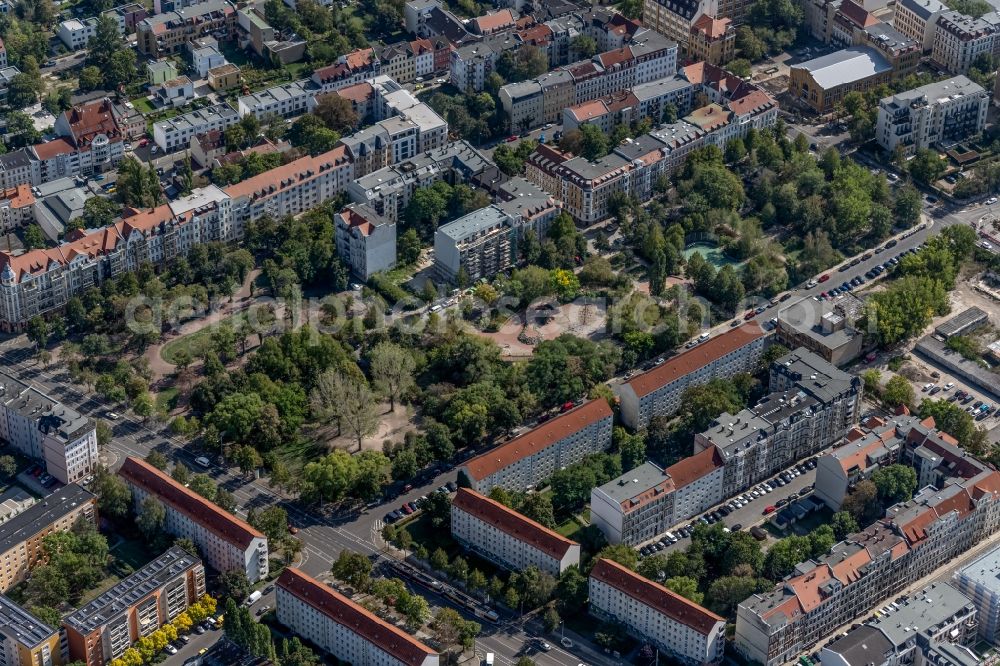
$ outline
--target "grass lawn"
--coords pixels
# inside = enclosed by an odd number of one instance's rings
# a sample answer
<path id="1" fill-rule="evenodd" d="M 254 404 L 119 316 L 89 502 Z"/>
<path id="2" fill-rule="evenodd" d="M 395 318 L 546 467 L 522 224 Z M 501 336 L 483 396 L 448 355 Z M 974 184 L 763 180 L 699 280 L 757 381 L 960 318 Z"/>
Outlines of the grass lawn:
<path id="1" fill-rule="evenodd" d="M 161 358 L 172 364 L 176 364 L 178 352 L 183 349 L 187 349 L 191 359 L 199 358 L 212 347 L 211 335 L 213 330 L 224 322 L 229 322 L 238 333 L 246 318 L 246 310 L 232 315 L 217 323 L 190 334 L 181 336 L 165 344 L 160 351 Z M 258 309 L 250 319 L 256 319 L 255 323 L 266 324 L 272 320 L 270 315 L 266 315 L 264 311 Z M 250 306 L 259 308 L 263 306 Z"/>
<path id="2" fill-rule="evenodd" d="M 167 415 L 176 405 L 179 395 L 179 389 L 175 387 L 170 387 L 158 392 L 156 396 L 156 407 L 157 411 Z"/>
<path id="3" fill-rule="evenodd" d="M 586 526 L 575 516 L 570 516 L 568 519 L 558 525 L 555 529 L 556 532 L 568 538 L 576 540 L 577 533 Z M 581 517 L 589 522 L 590 512 L 589 507 L 582 512 Z"/>
<path id="4" fill-rule="evenodd" d="M 118 575 L 110 574 L 94 587 L 88 590 L 81 596 L 78 607 L 83 607 L 91 601 L 95 599 L 122 580 Z"/>
<path id="5" fill-rule="evenodd" d="M 110 553 L 117 559 L 135 569 L 139 569 L 151 560 L 153 556 L 149 551 L 147 545 L 137 540 L 133 539 L 122 538 L 110 549 Z"/>
<path id="6" fill-rule="evenodd" d="M 160 352 L 161 357 L 167 362 L 172 364 L 176 364 L 179 357 L 179 352 L 186 349 L 191 359 L 198 358 L 211 349 L 212 345 L 211 334 L 211 327 L 207 327 L 194 333 L 177 338 L 164 345 Z"/>
<path id="7" fill-rule="evenodd" d="M 151 114 L 155 112 L 155 109 L 147 97 L 144 96 L 131 100 L 136 109 L 137 110 L 144 114 Z"/>

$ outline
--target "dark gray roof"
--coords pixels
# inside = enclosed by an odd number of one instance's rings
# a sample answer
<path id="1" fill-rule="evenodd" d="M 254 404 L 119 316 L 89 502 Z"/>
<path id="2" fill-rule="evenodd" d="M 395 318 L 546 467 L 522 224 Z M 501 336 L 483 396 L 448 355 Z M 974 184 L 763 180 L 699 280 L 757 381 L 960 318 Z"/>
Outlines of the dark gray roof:
<path id="1" fill-rule="evenodd" d="M 973 306 L 944 322 L 935 329 L 935 332 L 943 337 L 947 338 L 973 330 L 987 323 L 989 319 L 987 313 L 978 307 Z"/>
<path id="2" fill-rule="evenodd" d="M 934 14 L 948 10 L 946 5 L 938 0 L 898 0 L 898 6 L 907 8 L 918 16 L 924 21 Z"/>
<path id="3" fill-rule="evenodd" d="M 77 484 L 70 484 L 54 492 L 44 499 L 7 521 L 0 532 L 0 553 L 6 552 L 15 546 L 34 536 L 82 504 L 88 502 L 96 496 Z"/>
<path id="4" fill-rule="evenodd" d="M 893 649 L 891 642 L 879 631 L 869 626 L 865 625 L 836 640 L 824 648 L 840 655 L 848 666 L 867 666 L 871 664 L 882 664 L 885 660 L 885 655 Z"/>
<path id="5" fill-rule="evenodd" d="M 0 595 L 0 634 L 6 635 L 12 640 L 20 643 L 30 648 L 34 648 L 54 635 L 57 631 L 50 627 L 5 596 Z"/>

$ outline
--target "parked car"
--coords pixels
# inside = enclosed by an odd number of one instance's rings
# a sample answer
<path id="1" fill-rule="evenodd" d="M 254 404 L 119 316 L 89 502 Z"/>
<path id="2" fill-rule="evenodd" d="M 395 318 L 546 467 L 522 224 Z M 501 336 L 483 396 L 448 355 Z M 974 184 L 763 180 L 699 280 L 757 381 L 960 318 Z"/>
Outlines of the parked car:
<path id="1" fill-rule="evenodd" d="M 777 507 L 773 505 L 768 505 L 763 511 L 763 515 L 767 515 L 772 513 L 777 510 L 776 509 Z"/>

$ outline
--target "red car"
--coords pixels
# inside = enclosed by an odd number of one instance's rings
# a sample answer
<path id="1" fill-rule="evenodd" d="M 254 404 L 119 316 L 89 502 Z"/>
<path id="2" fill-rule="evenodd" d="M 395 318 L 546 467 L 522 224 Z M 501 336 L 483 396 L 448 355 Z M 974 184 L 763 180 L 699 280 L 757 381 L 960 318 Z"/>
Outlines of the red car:
<path id="1" fill-rule="evenodd" d="M 405 502 L 402 506 L 401 504 L 400 510 L 404 512 L 405 514 L 409 515 L 413 513 L 413 509 L 409 507 Z"/>
<path id="2" fill-rule="evenodd" d="M 572 409 L 576 405 L 572 402 L 571 401 L 564 403 L 561 409 L 562 412 L 566 412 Z"/>
<path id="3" fill-rule="evenodd" d="M 754 310 L 750 310 L 745 313 L 745 314 L 743 318 L 747 321 L 751 320 L 755 315 L 756 314 Z"/>
<path id="4" fill-rule="evenodd" d="M 828 280 L 829 280 L 830 276 L 828 274 L 824 274 L 818 278 L 818 282 L 822 283 Z"/>
<path id="5" fill-rule="evenodd" d="M 138 142 L 139 147 L 143 147 L 147 145 L 148 145 L 149 142 L 147 138 L 143 138 Z"/>
<path id="6" fill-rule="evenodd" d="M 764 510 L 762 514 L 767 515 L 776 511 L 776 507 L 772 505 L 768 505 Z"/>
<path id="7" fill-rule="evenodd" d="M 518 140 L 520 138 L 516 135 L 510 135 L 512 136 L 507 137 L 506 142 L 514 142 Z"/>

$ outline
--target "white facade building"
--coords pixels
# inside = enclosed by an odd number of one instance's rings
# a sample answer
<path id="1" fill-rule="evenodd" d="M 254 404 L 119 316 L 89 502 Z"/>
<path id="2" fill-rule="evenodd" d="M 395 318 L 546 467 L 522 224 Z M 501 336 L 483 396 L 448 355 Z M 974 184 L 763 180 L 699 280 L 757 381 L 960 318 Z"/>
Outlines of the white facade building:
<path id="1" fill-rule="evenodd" d="M 691 666 L 717 664 L 722 661 L 725 639 L 725 619 L 662 586 L 647 579 L 609 559 L 600 559 L 592 569 L 589 580 L 590 613 L 603 620 L 617 622 L 625 626 L 629 634 L 652 643 L 674 661 Z"/>
<path id="2" fill-rule="evenodd" d="M 967 139 L 980 133 L 985 126 L 990 97 L 986 90 L 963 75 L 930 84 L 885 98 L 880 101 L 876 127 L 876 140 L 882 148 L 892 154 L 900 147 L 907 154 L 922 149 L 926 149 L 937 143 L 946 144 Z"/>
<path id="3" fill-rule="evenodd" d="M 368 666 L 439 666 L 439 655 L 413 637 L 378 617 L 326 585 L 295 568 L 289 567 L 282 572 L 276 583 L 276 612 L 278 621 L 299 636 L 333 656 L 340 662 Z"/>
<path id="4" fill-rule="evenodd" d="M 62 483 L 67 484 L 81 480 L 95 471 L 98 461 L 96 424 L 90 419 L 9 375 L 0 373 L 0 437 L 21 453 L 34 459 L 44 461 L 46 471 Z"/>
<path id="5" fill-rule="evenodd" d="M 160 470 L 137 458 L 129 456 L 117 472 L 131 489 L 134 508 L 137 513 L 146 497 L 152 497 L 160 502 L 167 511 L 163 530 L 177 537 L 190 539 L 197 547 L 207 563 L 218 572 L 242 571 L 252 583 L 266 578 L 269 568 L 267 539 L 263 534 L 238 517 L 225 511 L 212 502 L 185 487 Z"/>
<path id="6" fill-rule="evenodd" d="M 1000 644 L 1000 548 L 995 548 L 954 573 L 953 585 L 972 600 L 977 609 L 978 631 L 979 638 L 995 645 Z"/>
<path id="7" fill-rule="evenodd" d="M 523 491 L 537 486 L 556 471 L 580 461 L 587 455 L 607 450 L 611 444 L 613 413 L 606 400 L 601 397 L 554 418 L 528 432 L 467 461 L 460 470 L 473 490 L 485 495 L 498 486 L 510 491 Z"/>
<path id="8" fill-rule="evenodd" d="M 674 525 L 699 515 L 724 500 L 724 467 L 722 459 L 715 449 L 708 449 L 683 459 L 666 470 L 648 462 L 591 491 L 591 522 L 598 527 L 610 543 L 640 544 L 666 532 Z"/>
<path id="9" fill-rule="evenodd" d="M 460 488 L 451 503 L 451 536 L 461 545 L 511 571 L 520 571 L 532 566 L 557 578 L 570 566 L 580 566 L 580 545 L 545 527 L 498 502 L 466 488 Z"/>
<path id="10" fill-rule="evenodd" d="M 84 20 L 72 19 L 64 21 L 60 23 L 56 34 L 70 51 L 76 51 L 85 48 L 92 37 L 96 34 L 97 18 L 89 18 Z"/>
<path id="11" fill-rule="evenodd" d="M 690 386 L 704 383 L 715 377 L 726 377 L 743 372 L 751 372 L 757 365 L 768 343 L 769 336 L 755 323 L 751 322 L 730 330 L 678 355 L 659 366 L 634 378 L 628 382 L 614 387 L 620 400 L 622 421 L 627 426 L 635 430 L 646 427 L 653 416 L 670 415 L 679 410 L 682 393 Z"/>
<path id="12" fill-rule="evenodd" d="M 365 204 L 351 204 L 334 216 L 336 227 L 335 237 L 338 254 L 341 258 L 360 279 L 367 281 L 374 273 L 391 269 L 396 264 L 396 223 L 387 220 Z"/>
<path id="13" fill-rule="evenodd" d="M 232 125 L 236 124 L 244 113 L 241 107 L 239 114 L 225 103 L 200 109 L 169 119 L 153 123 L 153 138 L 158 147 L 165 152 L 171 152 L 188 146 L 192 136 L 214 130 L 224 130 Z"/>

